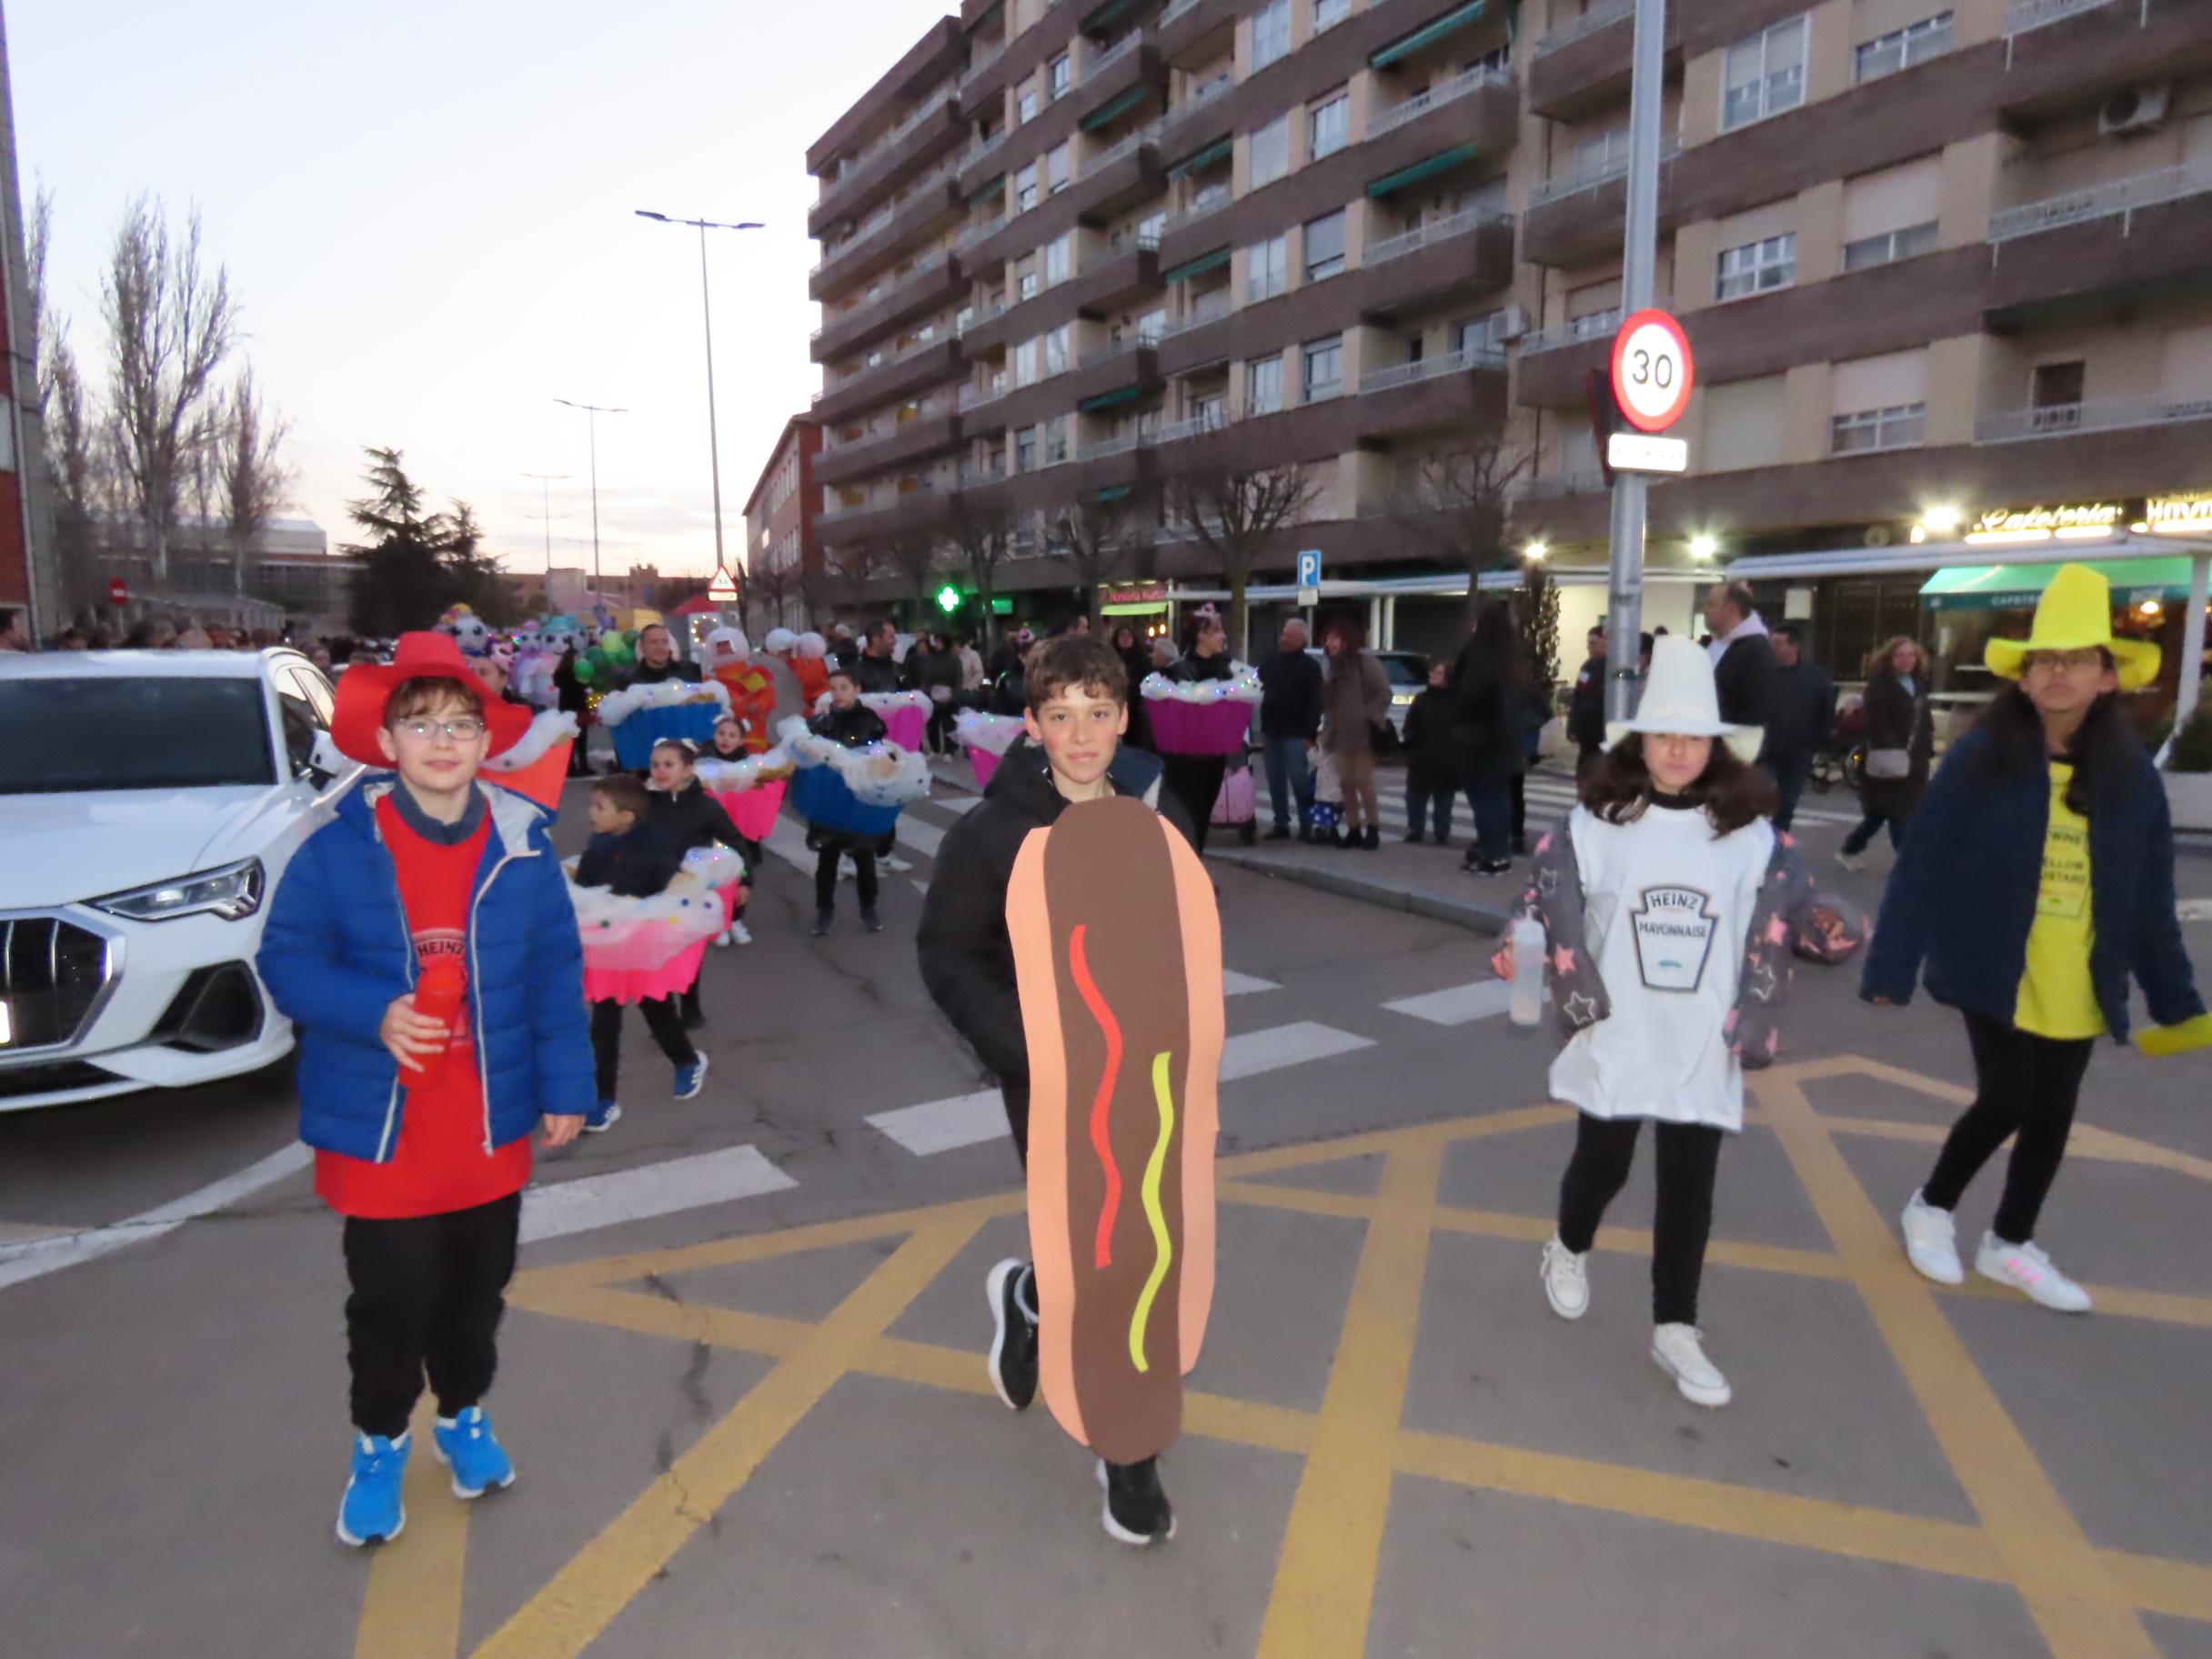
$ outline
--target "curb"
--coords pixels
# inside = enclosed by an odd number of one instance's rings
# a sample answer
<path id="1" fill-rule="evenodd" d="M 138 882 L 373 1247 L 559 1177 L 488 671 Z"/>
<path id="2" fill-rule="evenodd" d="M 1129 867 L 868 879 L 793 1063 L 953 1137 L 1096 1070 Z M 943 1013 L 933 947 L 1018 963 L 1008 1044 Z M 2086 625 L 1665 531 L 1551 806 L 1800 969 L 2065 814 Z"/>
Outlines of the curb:
<path id="1" fill-rule="evenodd" d="M 1426 917 L 1493 937 L 1503 934 L 1510 917 L 1506 908 L 1469 900 L 1457 900 L 1346 872 L 1286 862 L 1239 850 L 1209 849 L 1205 858 L 1251 872 L 1390 909 Z"/>

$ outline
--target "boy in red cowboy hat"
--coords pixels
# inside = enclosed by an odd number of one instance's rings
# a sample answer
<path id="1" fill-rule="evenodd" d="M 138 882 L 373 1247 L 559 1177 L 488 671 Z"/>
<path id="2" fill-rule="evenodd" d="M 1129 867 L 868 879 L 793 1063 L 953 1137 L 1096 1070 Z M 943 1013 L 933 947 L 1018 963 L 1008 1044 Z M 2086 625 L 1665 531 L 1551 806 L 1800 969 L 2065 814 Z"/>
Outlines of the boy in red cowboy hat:
<path id="1" fill-rule="evenodd" d="M 572 1141 L 595 1101 L 578 930 L 544 809 L 522 795 L 479 781 L 478 769 L 523 736 L 530 710 L 488 698 L 453 638 L 421 631 L 400 637 L 392 664 L 354 667 L 340 682 L 331 736 L 342 754 L 392 771 L 368 777 L 301 848 L 276 891 L 256 964 L 276 1004 L 298 1027 L 302 1139 L 316 1150 L 316 1190 L 341 1215 L 350 1292 L 347 1311 L 355 1447 L 337 1532 L 348 1545 L 397 1537 L 405 1523 L 400 1483 L 412 1444 L 408 1424 L 427 1372 L 439 1410 L 433 1446 L 462 1499 L 512 1483 L 515 1472 L 481 1408 L 496 1366 L 495 1335 L 517 1253 L 521 1192 L 531 1174 L 530 1136 L 542 1120 L 548 1146 Z"/>

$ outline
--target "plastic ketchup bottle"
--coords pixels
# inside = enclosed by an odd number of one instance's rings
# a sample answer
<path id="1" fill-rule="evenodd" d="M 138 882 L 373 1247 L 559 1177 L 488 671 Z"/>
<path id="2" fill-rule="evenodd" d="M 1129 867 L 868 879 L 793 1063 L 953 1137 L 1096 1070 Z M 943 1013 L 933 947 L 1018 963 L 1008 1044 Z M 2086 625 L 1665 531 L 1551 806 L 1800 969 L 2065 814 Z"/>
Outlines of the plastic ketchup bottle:
<path id="1" fill-rule="evenodd" d="M 447 1040 L 434 1052 L 416 1057 L 420 1071 L 403 1071 L 403 1081 L 415 1087 L 436 1080 L 444 1070 L 450 1049 L 452 1031 L 459 1012 L 466 988 L 466 972 L 459 963 L 447 958 L 433 961 L 421 974 L 414 993 L 414 1008 L 419 1015 L 442 1021 L 447 1028 Z"/>

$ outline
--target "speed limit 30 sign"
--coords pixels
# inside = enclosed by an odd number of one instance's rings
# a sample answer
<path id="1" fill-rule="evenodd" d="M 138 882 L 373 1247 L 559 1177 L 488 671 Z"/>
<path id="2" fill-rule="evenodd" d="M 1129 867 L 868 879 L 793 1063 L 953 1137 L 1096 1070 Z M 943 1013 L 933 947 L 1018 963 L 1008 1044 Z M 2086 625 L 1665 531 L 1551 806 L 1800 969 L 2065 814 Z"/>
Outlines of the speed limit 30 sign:
<path id="1" fill-rule="evenodd" d="M 1612 389 L 1624 418 L 1644 433 L 1660 433 L 1675 425 L 1686 409 L 1695 378 L 1690 345 L 1679 322 L 1666 312 L 1654 308 L 1635 312 L 1624 321 L 1614 341 L 1611 368 Z"/>

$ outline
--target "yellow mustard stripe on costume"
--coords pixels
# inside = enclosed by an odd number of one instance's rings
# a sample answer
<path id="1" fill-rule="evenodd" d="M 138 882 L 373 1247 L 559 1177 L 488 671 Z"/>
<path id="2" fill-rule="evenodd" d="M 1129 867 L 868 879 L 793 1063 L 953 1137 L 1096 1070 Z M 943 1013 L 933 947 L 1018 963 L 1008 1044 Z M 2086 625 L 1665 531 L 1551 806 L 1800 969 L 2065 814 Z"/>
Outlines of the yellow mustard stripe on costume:
<path id="1" fill-rule="evenodd" d="M 2026 946 L 2023 977 L 2017 993 L 2014 1022 L 2020 1030 L 2061 1041 L 2103 1036 L 2107 1028 L 2089 970 L 2094 928 L 2088 820 L 2067 805 L 2066 796 L 2074 774 L 2072 766 L 2056 760 L 2050 765 L 2051 796 L 2036 908 Z"/>
<path id="2" fill-rule="evenodd" d="M 1141 1373 L 1150 1370 L 1143 1344 L 1151 1308 L 1172 1260 L 1172 1246 L 1161 1202 L 1161 1181 L 1175 1120 L 1170 1077 L 1171 1053 L 1164 1051 L 1155 1056 L 1151 1071 L 1154 1094 L 1160 1116 L 1160 1131 L 1141 1183 L 1142 1206 L 1152 1233 L 1156 1252 L 1155 1261 L 1137 1302 L 1130 1330 L 1130 1352 L 1135 1369 Z"/>

